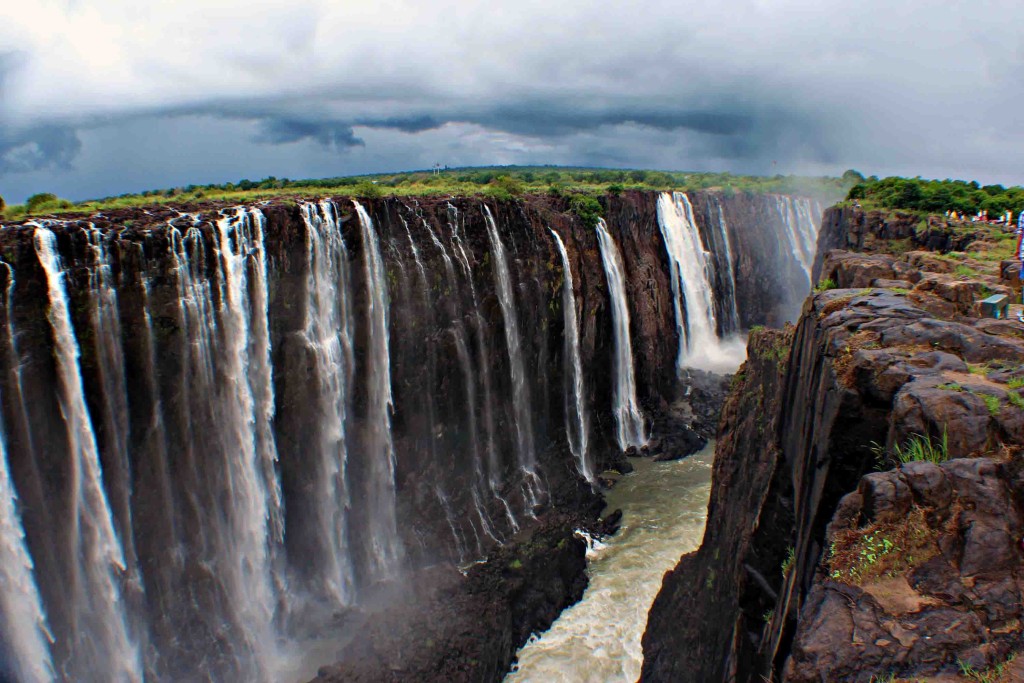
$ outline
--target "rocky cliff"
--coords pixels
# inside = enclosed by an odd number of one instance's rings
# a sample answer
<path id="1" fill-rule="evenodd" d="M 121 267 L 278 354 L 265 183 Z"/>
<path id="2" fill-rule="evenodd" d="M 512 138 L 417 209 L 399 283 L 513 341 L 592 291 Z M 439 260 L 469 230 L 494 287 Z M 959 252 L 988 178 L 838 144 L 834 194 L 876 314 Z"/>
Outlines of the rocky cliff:
<path id="1" fill-rule="evenodd" d="M 0 229 L 0 420 L 9 476 L 20 504 L 2 526 L 33 564 L 11 559 L 27 577 L 16 599 L 56 636 L 48 654 L 68 678 L 111 677 L 258 679 L 293 677 L 294 650 L 315 638 L 334 643 L 327 661 L 375 616 L 390 624 L 380 606 L 397 602 L 394 585 L 423 576 L 422 601 L 468 605 L 437 629 L 467 643 L 455 667 L 473 677 L 494 678 L 529 632 L 543 627 L 582 590 L 581 549 L 570 528 L 593 523 L 601 501 L 585 474 L 622 463 L 612 407 L 615 340 L 608 283 L 596 234 L 573 213 L 566 198 L 537 196 L 516 200 L 453 198 L 278 200 L 242 207 L 211 205 L 117 210 L 94 216 L 41 219 Z M 677 323 L 655 192 L 603 197 L 602 214 L 621 258 L 639 404 L 653 430 L 650 454 L 672 458 L 686 443 L 664 437 L 681 426 L 676 400 Z M 743 325 L 785 319 L 788 290 L 810 267 L 779 244 L 808 229 L 805 200 L 697 193 L 695 227 L 707 245 L 716 299 L 732 297 Z M 444 678 L 454 670 L 429 664 L 441 649 L 404 658 L 381 652 L 369 661 Z M 477 608 L 490 610 L 503 636 L 490 643 L 473 636 L 463 617 Z M 563 289 L 568 279 L 553 233 L 557 234 L 573 276 L 578 344 L 569 344 Z M 499 568 L 470 569 L 465 580 L 431 570 L 437 565 L 465 567 L 494 553 Z M 558 551 L 550 566 L 513 555 L 550 541 Z M 577 352 L 582 392 L 569 379 Z M 586 441 L 569 423 L 585 423 Z M 708 413 L 702 403 L 685 420 Z M 96 633 L 88 643 L 71 635 Z M 0 662 L 19 658 L 3 650 Z"/>
<path id="2" fill-rule="evenodd" d="M 995 268 L 959 276 L 948 260 L 908 248 L 931 245 L 944 251 L 963 236 L 934 238 L 933 226 L 878 219 L 852 208 L 826 211 L 820 245 L 864 248 L 871 255 L 834 250 L 819 254 L 817 271 L 838 288 L 811 296 L 794 331 L 752 334 L 747 360 L 722 415 L 708 525 L 703 546 L 669 573 L 651 611 L 645 635 L 643 681 L 869 680 L 889 673 L 914 676 L 956 670 L 958 657 L 982 669 L 1002 662 L 1018 637 L 1015 584 L 1021 558 L 1014 529 L 1020 522 L 1015 477 L 1017 444 L 1024 443 L 1024 402 L 1016 391 L 1024 349 L 1017 325 L 976 318 L 975 299 L 984 292 L 1003 289 Z M 911 586 L 895 597 L 882 595 L 849 575 L 841 550 L 875 556 L 864 544 L 892 542 L 885 552 L 908 564 L 887 567 L 881 580 Z M 918 462 L 893 473 L 871 474 L 880 462 L 915 445 L 941 450 L 941 459 L 979 456 L 989 458 L 930 467 Z M 892 535 L 892 510 L 927 521 Z M 968 528 L 991 540 L 989 549 L 963 541 Z M 980 587 L 980 594 L 942 593 L 957 582 Z M 977 568 L 995 555 L 991 575 L 981 579 Z M 922 476 L 943 491 L 920 493 Z M 992 494 L 981 517 L 976 499 Z M 1002 597 L 984 600 L 999 584 Z M 894 250 L 888 240 L 911 240 Z M 920 532 L 919 547 L 906 539 Z"/>

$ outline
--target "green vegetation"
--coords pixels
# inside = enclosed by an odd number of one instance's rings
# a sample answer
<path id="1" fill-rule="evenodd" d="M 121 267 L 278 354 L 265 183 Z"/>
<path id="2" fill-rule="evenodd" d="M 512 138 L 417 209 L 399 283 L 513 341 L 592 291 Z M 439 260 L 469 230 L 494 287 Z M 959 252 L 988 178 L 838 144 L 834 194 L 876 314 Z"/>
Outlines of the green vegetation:
<path id="1" fill-rule="evenodd" d="M 836 289 L 838 285 L 834 279 L 830 278 L 827 278 L 820 281 L 814 288 L 814 293 L 820 293 L 832 289 Z"/>
<path id="2" fill-rule="evenodd" d="M 975 395 L 980 397 L 985 404 L 987 409 L 991 416 L 997 416 L 1000 410 L 1000 399 L 996 396 L 988 394 L 983 394 L 972 392 Z"/>
<path id="3" fill-rule="evenodd" d="M 836 533 L 832 540 L 826 560 L 829 577 L 834 580 L 854 585 L 862 585 L 876 579 L 901 575 L 938 554 L 937 532 L 929 526 L 925 512 L 916 506 L 909 514 L 896 520 L 872 524 L 862 528 L 845 529 Z"/>
<path id="4" fill-rule="evenodd" d="M 959 658 L 957 660 L 957 664 L 960 670 L 961 675 L 965 677 L 969 680 L 978 683 L 998 683 L 1002 680 L 1008 665 L 1014 661 L 1016 654 L 1011 654 L 1006 661 L 992 666 L 981 671 L 976 670 L 973 666 Z"/>
<path id="5" fill-rule="evenodd" d="M 795 548 L 791 546 L 787 549 L 787 554 L 780 568 L 784 578 L 792 568 L 795 561 Z"/>
<path id="6" fill-rule="evenodd" d="M 1024 387 L 1024 377 L 1015 377 L 1010 379 L 1007 383 L 1007 387 L 1011 389 L 1016 389 Z"/>
<path id="7" fill-rule="evenodd" d="M 963 392 L 964 388 L 958 383 L 955 382 L 945 383 L 946 384 L 939 385 L 935 388 L 942 390 L 958 392 Z"/>
<path id="8" fill-rule="evenodd" d="M 371 181 L 367 180 L 363 180 L 354 186 L 354 196 L 370 199 L 380 198 L 384 194 L 379 187 Z"/>
<path id="9" fill-rule="evenodd" d="M 569 203 L 571 211 L 578 216 L 583 223 L 589 227 L 595 226 L 598 222 L 603 211 L 601 204 L 596 198 L 587 194 L 576 194 L 571 198 Z"/>
<path id="10" fill-rule="evenodd" d="M 1024 210 L 1024 187 L 1016 186 L 1008 188 L 1001 185 L 991 185 L 981 186 L 977 181 L 949 180 L 926 180 L 919 177 L 915 178 L 889 177 L 882 179 L 873 176 L 851 187 L 847 199 L 858 200 L 871 207 L 899 209 L 929 213 L 943 213 L 947 211 L 955 211 L 961 214 L 974 215 L 985 209 L 993 219 L 1011 209 L 1016 213 Z"/>
<path id="11" fill-rule="evenodd" d="M 1021 397 L 1021 395 L 1012 391 L 1007 393 L 1007 398 L 1010 404 L 1019 409 L 1024 410 L 1024 397 Z"/>
<path id="12" fill-rule="evenodd" d="M 241 203 L 277 198 L 316 196 L 349 196 L 369 198 L 385 194 L 404 196 L 467 196 L 480 195 L 503 199 L 529 194 L 546 194 L 571 197 L 616 194 L 631 190 L 715 190 L 730 194 L 740 193 L 755 194 L 774 193 L 807 195 L 827 204 L 844 196 L 859 175 L 844 174 L 842 178 L 829 177 L 777 176 L 763 177 L 713 173 L 541 166 L 535 167 L 504 166 L 448 169 L 439 172 L 423 171 L 300 180 L 270 177 L 256 182 L 248 179 L 220 184 L 196 185 L 115 196 L 72 204 L 47 193 L 35 196 L 42 198 L 20 207 L 6 207 L 2 215 L 9 220 L 42 213 L 92 212 L 100 210 L 202 201 L 222 201 Z M 594 215 L 593 206 L 580 205 L 586 215 Z"/>
<path id="13" fill-rule="evenodd" d="M 876 443 L 872 446 L 872 450 L 880 467 L 895 466 L 916 461 L 925 461 L 939 464 L 949 459 L 948 450 L 948 434 L 945 428 L 941 438 L 936 444 L 930 437 L 914 433 L 903 446 L 895 445 L 891 454 L 886 451 L 885 447 Z M 944 385 L 938 388 L 946 388 Z"/>

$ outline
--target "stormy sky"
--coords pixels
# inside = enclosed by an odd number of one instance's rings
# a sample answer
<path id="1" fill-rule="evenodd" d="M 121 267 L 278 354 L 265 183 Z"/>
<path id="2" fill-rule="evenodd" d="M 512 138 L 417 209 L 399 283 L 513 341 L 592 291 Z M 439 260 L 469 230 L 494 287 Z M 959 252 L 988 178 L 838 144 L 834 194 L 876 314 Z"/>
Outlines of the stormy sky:
<path id="1" fill-rule="evenodd" d="M 987 182 L 1024 183 L 1024 4 L 1018 0 L 746 0 L 649 2 L 356 0 L 28 0 L 8 2 L 0 22 L 0 194 L 12 204 L 35 192 L 50 191 L 74 200 L 140 190 L 273 176 L 299 178 L 462 165 L 562 164 L 759 173 L 840 173 L 851 166 L 865 173 L 974 178 Z"/>

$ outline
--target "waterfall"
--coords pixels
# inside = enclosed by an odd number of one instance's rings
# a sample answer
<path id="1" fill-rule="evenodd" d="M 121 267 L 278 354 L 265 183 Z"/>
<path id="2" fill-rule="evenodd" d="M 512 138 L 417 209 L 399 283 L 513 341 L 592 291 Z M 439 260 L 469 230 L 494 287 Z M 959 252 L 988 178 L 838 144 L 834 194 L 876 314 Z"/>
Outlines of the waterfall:
<path id="1" fill-rule="evenodd" d="M 227 390 L 218 407 L 230 495 L 230 521 L 220 559 L 239 622 L 263 672 L 269 671 L 269 662 L 265 659 L 273 645 L 269 627 L 273 618 L 275 603 L 268 551 L 271 521 L 281 517 L 272 503 L 276 482 L 265 480 L 268 475 L 273 476 L 276 453 L 267 423 L 273 413 L 273 406 L 257 405 L 256 396 L 265 401 L 269 387 L 269 341 L 266 334 L 267 322 L 265 272 L 256 267 L 255 300 L 250 303 L 247 264 L 250 254 L 265 265 L 249 213 L 239 208 L 235 216 L 223 216 L 217 223 L 221 294 L 218 329 L 224 336 L 218 353 Z M 269 443 L 259 443 L 261 434 L 271 439 Z"/>
<path id="2" fill-rule="evenodd" d="M 0 680 L 21 681 L 25 683 L 44 683 L 54 678 L 48 643 L 50 637 L 41 601 L 33 575 L 33 565 L 26 547 L 24 534 L 17 509 L 17 498 L 9 472 L 4 433 L 0 428 Z"/>
<path id="3" fill-rule="evenodd" d="M 481 489 L 486 484 L 480 447 L 476 414 L 477 403 L 476 392 L 476 379 L 467 341 L 467 334 L 461 311 L 452 306 L 452 332 L 463 378 L 466 397 L 466 415 L 469 432 L 474 474 L 474 487 L 472 494 L 475 510 L 483 532 L 498 542 L 492 523 L 480 498 Z M 426 219 L 421 217 L 422 222 L 434 245 L 439 251 L 443 259 L 447 283 L 453 295 L 458 293 L 459 289 L 453 262 L 444 243 L 440 239 Z"/>
<path id="4" fill-rule="evenodd" d="M 645 445 L 647 441 L 643 416 L 637 400 L 630 330 L 630 319 L 625 288 L 625 274 L 621 256 L 617 246 L 608 231 L 604 219 L 599 219 L 596 227 L 602 262 L 607 279 L 611 308 L 615 347 L 614 362 L 613 412 L 616 421 L 618 445 L 622 450 Z"/>
<path id="5" fill-rule="evenodd" d="M 721 200 L 715 195 L 718 219 L 717 223 L 718 235 L 724 248 L 724 271 L 721 278 L 722 285 L 719 303 L 719 310 L 723 312 L 723 317 L 721 334 L 732 333 L 739 330 L 740 324 L 736 298 L 732 250 L 723 208 Z"/>
<path id="6" fill-rule="evenodd" d="M 367 441 L 369 465 L 371 475 L 369 504 L 373 505 L 373 513 L 368 518 L 371 547 L 371 575 L 380 578 L 390 575 L 395 569 L 400 553 L 396 517 L 395 470 L 396 466 L 390 419 L 392 400 L 389 342 L 389 304 L 385 266 L 380 251 L 379 243 L 372 220 L 361 204 L 353 200 L 362 232 L 365 272 L 367 282 L 368 312 L 369 363 L 367 381 L 368 404 L 367 427 L 369 434 Z"/>
<path id="7" fill-rule="evenodd" d="M 717 345 L 717 324 L 714 311 L 713 267 L 698 230 L 690 201 L 684 193 L 662 193 L 658 200 L 658 220 L 670 262 L 670 276 L 679 342 L 677 369 L 681 370 L 689 366 L 693 357 Z"/>
<path id="8" fill-rule="evenodd" d="M 502 475 L 495 438 L 494 409 L 494 397 L 490 371 L 490 357 L 485 336 L 486 324 L 481 311 L 473 278 L 473 272 L 465 244 L 460 234 L 458 211 L 451 203 L 446 206 L 454 251 L 460 263 L 469 286 L 476 336 L 477 356 L 479 360 L 483 399 L 483 409 L 484 427 L 487 439 L 488 488 L 493 496 L 501 504 L 510 527 L 514 533 L 519 531 L 519 525 L 506 498 L 502 496 L 500 489 Z"/>
<path id="9" fill-rule="evenodd" d="M 141 659 L 136 643 L 129 633 L 119 579 L 126 568 L 122 546 L 115 532 L 112 512 L 103 485 L 98 449 L 84 394 L 79 363 L 79 349 L 72 325 L 61 265 L 56 252 L 56 236 L 45 227 L 36 227 L 34 233 L 35 249 L 47 280 L 50 323 L 53 333 L 61 410 L 65 419 L 70 470 L 68 535 L 72 545 L 64 559 L 74 565 L 69 569 L 74 581 L 69 608 L 76 642 L 66 644 L 71 656 L 64 666 L 76 679 L 89 679 L 98 672 L 110 672 L 115 680 L 142 681 Z"/>
<path id="10" fill-rule="evenodd" d="M 492 249 L 494 275 L 504 324 L 506 342 L 508 347 L 511 373 L 517 449 L 520 467 L 528 475 L 534 475 L 536 463 L 534 450 L 531 405 L 525 373 L 520 332 L 511 280 L 504 248 L 493 217 L 489 208 L 484 205 L 484 214 L 489 238 Z"/>
<path id="11" fill-rule="evenodd" d="M 354 365 L 353 350 L 354 323 L 350 300 L 349 255 L 338 224 L 334 206 L 326 201 L 319 204 L 310 203 L 302 205 L 301 212 L 305 224 L 308 271 L 305 287 L 303 338 L 313 360 L 314 395 L 312 408 L 318 428 L 313 445 L 310 535 L 313 546 L 309 551 L 316 564 L 313 571 L 316 592 L 324 591 L 336 605 L 350 604 L 355 598 L 354 568 L 351 557 L 348 513 L 351 502 L 348 477 L 347 427 Z"/>
<path id="12" fill-rule="evenodd" d="M 779 195 L 774 197 L 776 208 L 784 226 L 792 254 L 807 278 L 808 287 L 810 287 L 811 272 L 815 256 L 818 230 L 821 212 L 820 207 L 815 208 L 815 204 L 810 199 Z"/>
<path id="13" fill-rule="evenodd" d="M 595 476 L 588 458 L 589 421 L 585 406 L 583 376 L 572 270 L 564 243 L 558 233 L 549 229 L 554 238 L 561 257 L 564 279 L 562 286 L 563 292 L 563 307 L 565 334 L 564 349 L 564 362 L 567 390 L 565 394 L 565 413 L 567 437 L 580 474 L 591 483 L 595 482 Z"/>

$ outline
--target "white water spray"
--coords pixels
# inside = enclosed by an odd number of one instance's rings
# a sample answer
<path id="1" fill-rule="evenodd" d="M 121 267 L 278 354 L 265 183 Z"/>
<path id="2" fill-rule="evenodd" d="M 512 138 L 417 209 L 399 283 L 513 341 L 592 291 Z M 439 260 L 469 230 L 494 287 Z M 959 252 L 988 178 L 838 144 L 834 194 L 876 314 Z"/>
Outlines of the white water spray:
<path id="1" fill-rule="evenodd" d="M 714 267 L 710 252 L 706 249 L 697 227 L 691 203 L 685 193 L 665 193 L 659 196 L 657 208 L 658 220 L 669 258 L 670 277 L 679 343 L 677 358 L 677 372 L 681 373 L 687 368 L 697 368 L 718 372 L 733 371 L 743 359 L 745 345 L 739 340 L 721 341 L 718 336 L 714 297 Z M 719 223 L 724 231 L 724 220 Z M 724 241 L 728 249 L 727 234 Z"/>
<path id="2" fill-rule="evenodd" d="M 583 374 L 572 271 L 565 245 L 558 233 L 549 229 L 554 238 L 561 257 L 564 275 L 563 292 L 565 374 L 572 393 L 566 392 L 565 408 L 566 430 L 571 449 L 581 475 L 591 483 L 596 481 L 592 466 L 588 458 L 589 422 L 585 404 Z"/>
<path id="3" fill-rule="evenodd" d="M 316 394 L 314 408 L 319 426 L 312 466 L 315 470 L 312 519 L 316 532 L 312 535 L 321 546 L 316 549 L 318 586 L 338 605 L 347 605 L 355 600 L 355 584 L 348 527 L 350 496 L 347 467 L 348 457 L 346 435 L 354 363 L 353 354 L 354 323 L 350 303 L 350 276 L 348 270 L 348 255 L 333 205 L 326 202 L 303 204 L 301 211 L 306 228 L 306 242 L 308 267 L 303 338 L 312 356 L 315 370 Z"/>
<path id="4" fill-rule="evenodd" d="M 87 678 L 97 671 L 108 671 L 117 680 L 142 681 L 141 658 L 136 644 L 129 632 L 118 578 L 125 569 L 124 553 L 115 532 L 111 510 L 103 486 L 99 455 L 91 421 L 85 399 L 79 362 L 79 349 L 72 325 L 62 269 L 56 250 L 56 237 L 50 230 L 37 226 L 34 233 L 35 249 L 47 280 L 49 303 L 48 315 L 53 332 L 61 409 L 65 420 L 70 470 L 68 535 L 72 545 L 66 560 L 72 563 L 71 572 L 75 578 L 69 610 L 77 640 L 68 646 L 71 654 L 66 666 L 78 678 Z"/>
<path id="5" fill-rule="evenodd" d="M 524 362 L 522 356 L 522 344 L 511 280 L 505 250 L 489 207 L 484 205 L 484 214 L 493 256 L 493 266 L 499 301 L 504 323 L 505 335 L 509 353 L 513 394 L 513 405 L 519 465 L 527 475 L 535 475 L 536 464 L 533 437 L 533 429 L 529 391 L 526 380 Z"/>
<path id="6" fill-rule="evenodd" d="M 630 447 L 641 447 L 647 443 L 648 438 L 645 430 L 644 417 L 640 409 L 636 393 L 636 385 L 631 344 L 630 317 L 625 288 L 625 274 L 622 259 L 617 246 L 607 229 L 604 219 L 599 219 L 596 228 L 602 261 L 607 280 L 611 308 L 615 347 L 614 361 L 613 412 L 616 420 L 618 445 L 624 451 Z"/>
<path id="7" fill-rule="evenodd" d="M 29 683 L 45 683 L 54 679 L 48 643 L 50 637 L 42 604 L 33 575 L 33 564 L 28 551 L 17 507 L 17 497 L 10 474 L 5 446 L 5 435 L 0 428 L 0 678 Z"/>
<path id="8" fill-rule="evenodd" d="M 396 570 L 401 550 L 398 538 L 396 511 L 395 473 L 396 465 L 391 426 L 392 397 L 389 340 L 389 304 L 385 265 L 380 251 L 379 242 L 372 220 L 362 205 L 353 200 L 362 231 L 365 270 L 368 292 L 368 326 L 369 364 L 367 381 L 368 387 L 368 428 L 370 435 L 368 442 L 371 475 L 370 492 L 374 513 L 368 518 L 372 557 L 371 574 L 379 578 L 387 577 Z"/>

